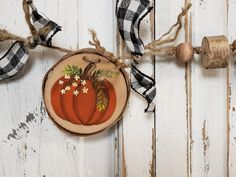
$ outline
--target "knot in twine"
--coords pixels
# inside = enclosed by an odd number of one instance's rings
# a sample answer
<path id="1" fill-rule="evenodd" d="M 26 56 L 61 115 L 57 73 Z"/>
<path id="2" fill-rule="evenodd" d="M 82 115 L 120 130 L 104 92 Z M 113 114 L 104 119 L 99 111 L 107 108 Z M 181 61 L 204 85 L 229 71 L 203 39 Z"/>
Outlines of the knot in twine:
<path id="1" fill-rule="evenodd" d="M 192 5 L 193 4 L 189 3 L 183 8 L 182 7 L 182 12 L 178 15 L 176 23 L 170 27 L 171 28 L 158 39 L 151 42 L 144 47 L 145 48 L 145 52 L 143 56 L 157 56 L 161 57 L 174 56 L 176 53 L 176 46 L 164 47 L 160 47 L 160 46 L 174 42 L 177 38 L 183 25 L 182 23 L 182 19 L 187 13 L 190 9 Z M 96 47 L 96 49 L 103 53 L 106 56 L 110 57 L 116 65 L 118 69 L 121 68 L 128 68 L 132 66 L 132 63 L 138 63 L 144 58 L 141 56 L 130 55 L 120 56 L 116 56 L 112 53 L 107 51 L 103 46 L 102 48 L 100 41 L 98 40 L 96 32 L 94 30 L 90 30 L 92 37 L 93 41 L 89 41 L 89 44 Z M 202 54 L 204 52 L 202 48 L 200 47 L 194 47 L 194 52 L 198 54 Z M 123 61 L 128 60 L 129 60 L 129 64 L 127 64 Z M 174 34 L 172 37 L 171 33 L 175 30 Z"/>
<path id="2" fill-rule="evenodd" d="M 105 56 L 111 59 L 112 62 L 116 65 L 116 69 L 124 68 L 128 68 L 131 67 L 131 64 L 128 64 L 124 63 L 124 60 L 127 59 L 134 61 L 137 59 L 135 56 L 128 56 L 120 57 L 116 56 L 112 53 L 106 50 L 105 47 L 101 46 L 100 40 L 98 39 L 96 31 L 92 29 L 89 29 L 89 32 L 90 30 L 92 36 L 92 40 L 90 41 L 89 42 L 90 45 L 93 46 Z"/>
<path id="3" fill-rule="evenodd" d="M 35 49 L 37 46 L 42 44 L 42 40 L 40 38 L 40 33 L 33 35 L 29 36 L 25 38 L 15 35 L 11 33 L 6 30 L 2 29 L 0 29 L 0 41 L 12 40 L 19 41 L 23 42 L 25 45 L 26 46 L 30 49 Z"/>
<path id="4" fill-rule="evenodd" d="M 54 22 L 44 17 L 40 14 L 38 12 L 32 1 L 33 0 L 23 0 L 23 8 L 25 15 L 25 19 L 31 33 L 31 35 L 25 38 L 11 33 L 4 29 L 0 29 L 0 41 L 11 40 L 15 41 L 4 55 L 0 59 L 0 80 L 6 79 L 11 77 L 17 74 L 24 66 L 27 62 L 29 57 L 29 50 L 34 49 L 39 45 L 47 47 L 51 47 L 52 41 L 51 43 L 53 37 L 57 32 L 61 30 L 61 27 Z"/>
<path id="5" fill-rule="evenodd" d="M 52 43 L 51 44 L 51 39 L 56 32 L 59 31 L 60 31 L 60 27 L 55 23 L 47 19 L 45 20 L 42 16 L 37 13 L 37 9 L 35 7 L 32 2 L 32 0 L 23 0 L 23 8 L 25 15 L 25 19 L 28 26 L 30 30 L 31 34 L 31 35 L 25 38 L 11 33 L 4 29 L 0 29 L 0 41 L 9 40 L 19 41 L 24 43 L 24 45 L 30 49 L 34 49 L 39 45 L 50 47 Z M 38 20 L 44 21 L 45 24 L 40 24 L 42 27 L 37 30 L 36 30 L 35 26 L 31 23 L 31 18 L 35 18 L 35 17 L 31 15 L 34 14 L 38 17 L 36 18 L 41 18 Z M 48 33 L 53 33 L 50 37 L 46 37 L 50 34 Z M 32 14 L 30 13 L 30 6 L 32 10 Z"/>

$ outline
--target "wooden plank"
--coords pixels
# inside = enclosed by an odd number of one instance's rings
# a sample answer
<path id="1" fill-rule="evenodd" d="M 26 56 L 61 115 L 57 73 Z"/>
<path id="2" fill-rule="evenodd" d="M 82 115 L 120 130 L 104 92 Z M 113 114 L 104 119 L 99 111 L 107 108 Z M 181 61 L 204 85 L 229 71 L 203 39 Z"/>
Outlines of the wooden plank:
<path id="1" fill-rule="evenodd" d="M 21 77 L 0 83 L 0 109 L 1 113 L 0 136 L 0 174 L 4 177 L 58 176 L 89 176 L 93 177 L 100 176 L 138 176 L 203 177 L 222 176 L 235 177 L 236 173 L 236 131 L 235 127 L 236 81 L 235 63 L 232 59 L 228 69 L 204 70 L 197 55 L 192 65 L 185 65 L 178 62 L 157 60 L 155 73 L 157 84 L 157 104 L 156 121 L 153 114 L 142 113 L 146 105 L 144 100 L 133 92 L 123 120 L 116 128 L 94 136 L 80 138 L 58 128 L 47 116 L 41 97 L 41 81 L 45 72 L 64 54 L 39 47 L 38 50 L 32 51 L 28 65 L 25 71 L 20 74 Z M 90 0 L 71 1 L 61 0 L 53 0 L 49 1 L 35 1 L 39 10 L 63 26 L 63 31 L 54 38 L 54 44 L 74 49 L 88 46 L 89 34 L 87 29 L 91 27 L 97 31 L 102 43 L 107 49 L 114 51 L 116 34 L 114 12 L 115 1 L 105 0 L 94 1 Z M 218 1 L 212 0 L 192 0 L 193 6 L 193 45 L 200 45 L 203 36 L 208 35 L 228 34 L 231 42 L 236 38 L 235 31 L 236 24 L 234 18 L 236 5 L 235 0 Z M 156 15 L 150 15 L 143 20 L 141 34 L 145 43 L 150 42 L 154 37 L 154 27 L 157 38 L 167 30 L 174 22 L 184 2 L 175 0 L 156 1 Z M 13 0 L 2 0 L 0 8 L 2 15 L 0 27 L 4 27 L 17 34 L 25 36 L 30 35 L 22 15 L 21 1 L 17 2 Z M 154 75 L 154 65 L 147 57 L 140 67 L 147 74 Z M 183 41 L 188 37 L 188 32 L 183 30 L 176 43 Z M 118 53 L 122 53 L 124 46 L 120 39 L 118 45 Z M 0 43 L 0 52 L 7 48 L 6 44 Z M 186 23 L 186 29 L 190 25 Z M 18 14 L 13 16 L 9 14 Z"/>
<path id="2" fill-rule="evenodd" d="M 186 83 L 185 90 L 186 88 L 186 93 L 187 99 L 186 97 L 187 105 L 186 115 L 187 131 L 187 159 L 186 157 L 187 163 L 187 177 L 191 177 L 192 175 L 192 148 L 193 144 L 192 129 L 192 61 L 186 63 L 185 68 Z M 192 9 L 190 9 L 188 13 L 185 15 L 185 21 L 184 25 L 185 29 L 185 42 L 192 44 Z M 185 0 L 185 5 L 186 7 L 188 3 L 191 3 L 191 0 Z"/>
<path id="3" fill-rule="evenodd" d="M 226 69 L 205 70 L 202 66 L 199 56 L 196 56 L 193 63 L 192 74 L 192 86 L 193 90 L 192 99 L 192 124 L 193 136 L 192 165 L 192 176 L 195 177 L 221 177 L 227 175 L 227 128 L 226 105 L 227 88 L 226 83 Z M 227 34 L 227 6 L 226 1 L 217 1 L 211 0 L 207 1 L 195 0 L 193 1 L 193 43 L 195 47 L 201 45 L 201 41 L 204 36 L 212 36 L 216 35 Z"/>
<path id="4" fill-rule="evenodd" d="M 107 50 L 114 51 L 114 31 L 113 27 L 114 21 L 114 12 L 112 8 L 110 8 L 114 6 L 114 2 L 109 0 L 102 0 L 98 1 L 90 0 L 83 0 L 78 2 L 79 27 L 78 29 L 79 37 L 78 39 L 80 48 L 89 47 L 88 41 L 91 40 L 91 36 L 87 29 L 91 28 L 95 29 L 102 44 Z M 114 170 L 114 151 L 113 132 L 114 131 L 110 130 L 96 135 L 83 138 L 80 138 L 82 146 L 82 151 L 78 154 L 82 156 L 82 162 L 80 165 L 80 176 L 89 176 L 93 177 L 108 176 L 113 176 Z"/>
<path id="5" fill-rule="evenodd" d="M 119 153 L 120 157 L 119 168 L 119 174 L 116 176 L 129 177 L 144 177 L 155 176 L 155 140 L 154 121 L 155 121 L 153 113 L 144 113 L 144 111 L 147 106 L 147 104 L 145 100 L 137 94 L 131 91 L 130 99 L 125 113 L 123 119 L 120 123 L 117 135 L 117 140 L 119 144 Z M 146 44 L 150 42 L 154 39 L 154 11 L 153 11 L 145 17 L 142 21 L 140 29 L 140 35 L 144 43 Z M 145 57 L 139 66 L 136 66 L 143 72 L 150 76 L 154 77 L 154 66 L 150 57 Z M 125 46 L 118 33 L 118 54 L 122 55 L 128 52 L 124 52 Z"/>
<path id="6" fill-rule="evenodd" d="M 75 176 L 78 172 L 78 162 L 77 153 L 78 143 L 76 137 L 60 130 L 47 116 L 43 105 L 41 93 L 41 82 L 45 73 L 63 54 L 46 49 L 39 48 L 31 52 L 30 59 L 25 71 L 24 76 L 1 84 L 1 99 L 6 101 L 5 103 L 1 101 L 1 116 L 3 124 L 1 124 L 1 145 L 1 161 L 0 163 L 2 176 L 51 176 Z M 24 16 L 21 6 L 21 1 L 3 1 L 1 4 L 1 11 L 6 18 L 0 22 L 8 29 L 17 34 L 25 36 L 29 35 L 29 31 L 24 20 Z M 77 10 L 76 1 L 70 2 L 63 1 L 59 2 L 55 1 L 40 1 L 35 2 L 40 11 L 42 11 L 63 26 L 73 24 L 66 22 L 68 17 L 67 13 L 70 9 L 71 21 L 77 20 Z M 76 47 L 77 41 L 77 34 L 70 29 L 65 29 L 62 33 L 55 38 L 54 42 L 58 44 L 62 43 L 58 38 L 65 35 L 64 39 L 69 43 L 63 43 L 65 47 Z M 9 14 L 18 14 L 11 17 Z M 73 27 L 76 31 L 77 24 Z"/>
<path id="7" fill-rule="evenodd" d="M 227 163 L 228 167 L 228 172 L 227 177 L 232 177 L 236 176 L 236 116 L 235 112 L 236 102 L 236 68 L 235 57 L 231 57 L 231 60 L 230 65 L 228 68 L 228 96 L 228 105 L 227 110 L 228 116 L 227 114 L 228 120 L 228 144 L 229 142 L 228 149 L 228 159 Z M 236 39 L 236 33 L 235 29 L 236 25 L 235 18 L 236 12 L 235 10 L 236 6 L 236 2 L 232 0 L 228 0 L 228 33 L 229 41 L 232 42 Z"/>
<path id="8" fill-rule="evenodd" d="M 188 109 L 187 103 L 188 99 L 187 96 L 188 92 L 186 76 L 186 68 L 185 64 L 178 62 L 174 59 L 170 59 L 170 61 L 166 58 L 164 59 L 157 59 L 156 66 L 157 95 L 156 129 L 157 135 L 156 158 L 157 159 L 156 166 L 156 172 L 159 177 L 163 176 L 180 177 L 178 176 L 184 177 L 188 175 L 188 156 L 187 158 L 188 150 Z M 156 34 L 157 38 L 164 33 L 176 22 L 176 18 L 184 4 L 186 1 L 172 0 L 168 0 L 164 1 L 156 1 Z M 185 32 L 183 28 L 177 41 L 170 45 L 175 45 L 185 40 Z"/>
<path id="9" fill-rule="evenodd" d="M 38 50 L 32 51 L 29 62 L 23 77 L 6 82 L 0 83 L 1 97 L 0 106 L 1 113 L 0 148 L 0 174 L 5 177 L 17 176 L 22 177 L 39 176 L 43 177 L 50 176 L 64 177 L 65 176 L 113 176 L 114 161 L 113 158 L 113 138 L 112 131 L 105 132 L 92 137 L 80 138 L 58 128 L 47 116 L 43 105 L 41 93 L 41 83 L 44 73 L 64 54 L 47 49 L 43 49 L 39 47 Z M 39 10 L 63 26 L 63 31 L 54 38 L 54 43 L 64 47 L 76 49 L 78 46 L 83 47 L 87 46 L 88 40 L 90 37 L 87 28 L 92 27 L 96 28 L 101 37 L 101 41 L 108 49 L 113 50 L 113 28 L 108 28 L 102 24 L 113 23 L 113 12 L 110 8 L 114 4 L 109 0 L 105 0 L 94 2 L 86 0 L 77 2 L 76 0 L 70 1 L 60 0 L 52 0 L 50 1 L 36 1 L 35 3 Z M 21 2 L 3 0 L 0 7 L 2 14 L 7 18 L 1 19 L 1 27 L 6 27 L 17 34 L 27 36 L 29 33 L 23 18 L 23 12 L 21 6 Z M 4 44 L 0 44 L 0 49 L 6 48 Z M 18 14 L 11 17 L 11 14 Z"/>

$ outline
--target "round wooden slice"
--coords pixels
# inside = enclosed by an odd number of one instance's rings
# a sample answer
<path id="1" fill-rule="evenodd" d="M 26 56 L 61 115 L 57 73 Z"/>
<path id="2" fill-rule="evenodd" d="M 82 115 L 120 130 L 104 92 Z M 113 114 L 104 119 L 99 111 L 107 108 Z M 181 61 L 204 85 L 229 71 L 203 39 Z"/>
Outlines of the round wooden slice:
<path id="1" fill-rule="evenodd" d="M 126 106 L 130 91 L 129 86 L 129 81 L 126 73 L 124 69 L 117 69 L 111 58 L 94 49 L 82 49 L 82 50 L 66 55 L 47 72 L 43 82 L 43 95 L 45 104 L 49 115 L 58 125 L 71 132 L 81 134 L 92 134 L 103 130 L 110 127 L 118 121 L 122 114 Z"/>

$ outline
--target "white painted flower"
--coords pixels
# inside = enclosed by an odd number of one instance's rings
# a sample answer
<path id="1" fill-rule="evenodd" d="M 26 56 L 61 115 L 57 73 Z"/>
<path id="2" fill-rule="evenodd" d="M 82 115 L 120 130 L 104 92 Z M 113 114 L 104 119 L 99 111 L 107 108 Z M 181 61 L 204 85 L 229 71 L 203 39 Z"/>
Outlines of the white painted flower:
<path id="1" fill-rule="evenodd" d="M 70 86 L 66 86 L 65 89 L 67 91 L 68 91 L 72 88 Z"/>
<path id="2" fill-rule="evenodd" d="M 58 83 L 61 85 L 65 82 L 61 80 L 60 79 Z"/>
<path id="3" fill-rule="evenodd" d="M 82 80 L 81 83 L 83 86 L 86 84 L 86 80 Z"/>
<path id="4" fill-rule="evenodd" d="M 72 93 L 76 96 L 80 93 L 78 92 L 80 91 L 76 90 Z"/>
<path id="5" fill-rule="evenodd" d="M 85 87 L 82 89 L 83 93 L 88 93 L 88 88 Z"/>
<path id="6" fill-rule="evenodd" d="M 67 74 L 63 77 L 66 79 L 70 79 L 70 75 L 67 75 Z"/>
<path id="7" fill-rule="evenodd" d="M 76 77 L 74 77 L 76 81 L 77 81 L 81 78 L 77 75 L 74 76 Z"/>
<path id="8" fill-rule="evenodd" d="M 79 85 L 75 82 L 73 82 L 72 85 L 73 87 L 77 87 Z"/>
<path id="9" fill-rule="evenodd" d="M 65 88 L 64 90 L 63 88 L 61 91 L 61 94 L 65 94 L 66 92 Z"/>

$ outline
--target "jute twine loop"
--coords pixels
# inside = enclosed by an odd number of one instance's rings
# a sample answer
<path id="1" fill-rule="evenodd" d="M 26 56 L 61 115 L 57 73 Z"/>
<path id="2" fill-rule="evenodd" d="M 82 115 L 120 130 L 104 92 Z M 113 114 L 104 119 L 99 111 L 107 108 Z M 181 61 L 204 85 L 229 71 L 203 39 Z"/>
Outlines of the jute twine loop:
<path id="1" fill-rule="evenodd" d="M 131 66 L 131 64 L 125 64 L 123 61 L 128 58 L 130 60 L 134 60 L 134 58 L 128 57 L 123 57 L 125 58 L 115 56 L 113 53 L 109 52 L 104 48 L 106 47 L 101 46 L 100 40 L 98 39 L 97 34 L 95 30 L 89 29 L 89 30 L 91 33 L 92 37 L 92 41 L 89 41 L 89 44 L 93 46 L 102 53 L 104 54 L 102 55 L 109 57 L 116 66 L 116 69 L 125 68 L 127 68 Z"/>

